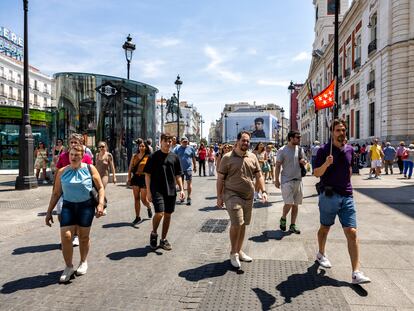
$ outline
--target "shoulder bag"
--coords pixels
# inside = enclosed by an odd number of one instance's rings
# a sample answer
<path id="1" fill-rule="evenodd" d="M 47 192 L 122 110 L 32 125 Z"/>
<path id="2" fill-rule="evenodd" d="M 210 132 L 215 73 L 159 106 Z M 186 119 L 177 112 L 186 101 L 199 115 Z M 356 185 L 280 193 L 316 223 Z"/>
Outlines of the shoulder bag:
<path id="1" fill-rule="evenodd" d="M 94 202 L 95 208 L 99 205 L 99 193 L 94 181 L 91 169 L 90 164 L 87 164 L 88 169 L 91 176 L 92 184 L 92 190 L 91 188 L 90 195 L 91 197 Z M 107 207 L 107 200 L 105 196 L 104 198 L 104 209 L 108 208 Z"/>

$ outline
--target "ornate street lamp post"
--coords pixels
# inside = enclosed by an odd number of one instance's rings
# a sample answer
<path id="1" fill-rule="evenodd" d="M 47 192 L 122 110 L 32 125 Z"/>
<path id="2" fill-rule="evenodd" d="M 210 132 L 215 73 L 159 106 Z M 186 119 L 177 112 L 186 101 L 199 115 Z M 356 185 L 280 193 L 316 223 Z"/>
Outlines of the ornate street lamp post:
<path id="1" fill-rule="evenodd" d="M 284 144 L 284 112 L 285 112 L 283 108 L 283 106 L 280 111 L 282 116 L 281 118 L 282 120 L 282 126 L 281 131 L 282 129 L 281 133 L 282 137 L 281 135 L 282 147 Z"/>
<path id="2" fill-rule="evenodd" d="M 18 190 L 37 188 L 37 181 L 34 175 L 33 158 L 33 136 L 30 122 L 29 103 L 29 92 L 28 49 L 28 22 L 27 18 L 28 8 L 28 0 L 23 0 L 24 12 L 24 55 L 23 82 L 24 88 L 23 111 L 23 117 L 20 129 L 19 146 L 19 174 L 16 179 L 15 188 Z"/>
<path id="3" fill-rule="evenodd" d="M 239 132 L 238 128 L 239 124 L 240 123 L 236 122 L 236 134 L 237 136 Z"/>
<path id="4" fill-rule="evenodd" d="M 177 92 L 177 101 L 178 99 L 177 106 L 177 142 L 179 142 L 180 131 L 179 127 L 180 123 L 180 92 L 181 86 L 183 83 L 182 79 L 181 81 L 179 75 L 177 75 L 177 78 L 175 82 L 174 82 L 176 86 Z"/>
<path id="5" fill-rule="evenodd" d="M 130 77 L 130 65 L 132 58 L 134 50 L 136 49 L 135 44 L 132 43 L 132 38 L 129 33 L 129 35 L 127 37 L 125 42 L 122 47 L 125 51 L 125 55 L 127 63 L 127 78 L 129 81 Z"/>

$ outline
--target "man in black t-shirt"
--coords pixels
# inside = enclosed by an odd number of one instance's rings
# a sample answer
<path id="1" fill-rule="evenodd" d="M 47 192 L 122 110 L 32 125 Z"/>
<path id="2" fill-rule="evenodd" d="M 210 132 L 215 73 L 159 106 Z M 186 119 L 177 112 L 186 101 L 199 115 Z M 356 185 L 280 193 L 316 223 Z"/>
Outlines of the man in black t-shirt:
<path id="1" fill-rule="evenodd" d="M 166 239 L 170 223 L 171 215 L 175 211 L 176 195 L 176 184 L 178 184 L 180 191 L 179 196 L 180 200 L 184 200 L 185 196 L 181 177 L 182 171 L 179 159 L 177 155 L 170 151 L 172 141 L 172 137 L 167 134 L 161 134 L 161 149 L 150 155 L 144 169 L 147 189 L 147 200 L 154 203 L 155 214 L 153 218 L 153 229 L 150 236 L 150 245 L 153 249 L 157 248 L 157 243 L 158 237 L 157 230 L 162 218 L 163 218 L 162 234 L 160 242 L 160 247 L 166 250 L 172 250 L 171 244 Z"/>

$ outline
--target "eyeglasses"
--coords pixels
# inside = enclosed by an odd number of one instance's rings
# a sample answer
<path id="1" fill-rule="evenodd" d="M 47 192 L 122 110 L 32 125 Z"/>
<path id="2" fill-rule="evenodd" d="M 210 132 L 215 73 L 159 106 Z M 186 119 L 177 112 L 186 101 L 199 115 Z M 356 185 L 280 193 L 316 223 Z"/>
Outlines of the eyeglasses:
<path id="1" fill-rule="evenodd" d="M 102 149 L 100 148 L 105 148 L 105 146 L 100 146 L 97 148 Z"/>

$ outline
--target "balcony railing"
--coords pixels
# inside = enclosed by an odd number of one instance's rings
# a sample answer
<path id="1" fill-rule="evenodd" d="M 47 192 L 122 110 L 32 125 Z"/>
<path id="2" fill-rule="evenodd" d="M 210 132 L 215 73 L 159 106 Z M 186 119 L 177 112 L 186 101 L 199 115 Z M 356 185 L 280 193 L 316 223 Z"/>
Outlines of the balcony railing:
<path id="1" fill-rule="evenodd" d="M 349 68 L 345 69 L 344 75 L 345 79 L 349 77 L 351 72 L 351 70 L 352 69 Z"/>
<path id="2" fill-rule="evenodd" d="M 46 88 L 44 88 L 43 93 L 48 94 L 50 94 L 49 90 Z"/>
<path id="3" fill-rule="evenodd" d="M 337 82 L 338 84 L 342 83 L 342 76 L 340 76 L 337 78 Z"/>
<path id="4" fill-rule="evenodd" d="M 354 63 L 354 67 L 355 69 L 359 69 L 361 65 L 361 59 L 360 57 L 356 59 L 355 59 Z"/>
<path id="5" fill-rule="evenodd" d="M 0 96 L 3 97 L 7 97 L 6 93 L 4 92 L 0 92 Z"/>
<path id="6" fill-rule="evenodd" d="M 358 92 L 357 91 L 354 95 L 353 99 L 355 100 L 359 100 L 360 96 L 360 93 Z"/>
<path id="7" fill-rule="evenodd" d="M 10 81 L 15 82 L 15 78 L 11 76 L 7 79 Z"/>
<path id="8" fill-rule="evenodd" d="M 375 80 L 370 81 L 367 85 L 367 92 L 371 90 L 375 89 Z"/>
<path id="9" fill-rule="evenodd" d="M 377 40 L 375 39 L 371 41 L 368 46 L 368 54 L 370 54 L 375 51 L 377 50 Z"/>
<path id="10" fill-rule="evenodd" d="M 345 99 L 347 100 L 344 100 L 344 104 L 345 106 L 349 105 L 349 99 Z"/>
<path id="11" fill-rule="evenodd" d="M 4 79 L 7 79 L 7 77 L 3 72 L 1 75 L 0 73 L 0 77 Z"/>

